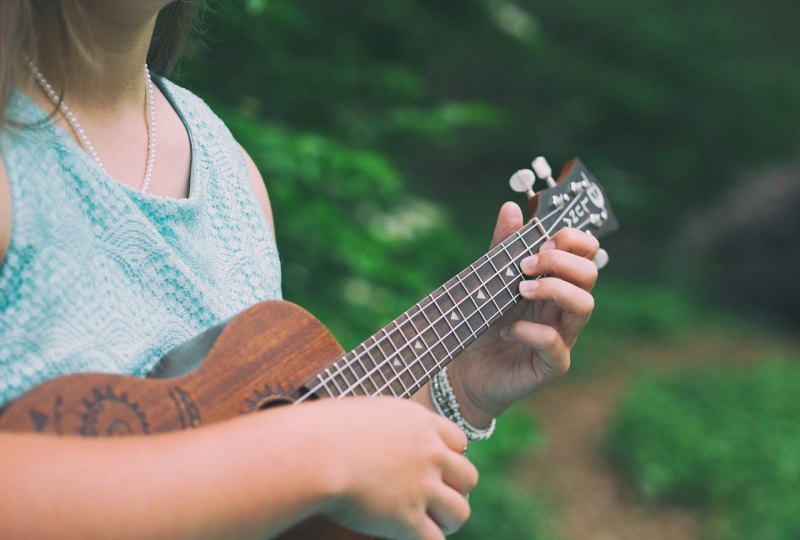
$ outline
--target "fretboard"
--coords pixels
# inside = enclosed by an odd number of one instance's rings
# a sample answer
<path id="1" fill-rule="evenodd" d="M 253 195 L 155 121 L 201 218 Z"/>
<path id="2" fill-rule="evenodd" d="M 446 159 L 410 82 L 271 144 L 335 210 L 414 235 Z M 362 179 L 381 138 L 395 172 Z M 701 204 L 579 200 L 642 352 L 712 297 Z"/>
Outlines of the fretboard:
<path id="1" fill-rule="evenodd" d="M 308 388 L 318 395 L 332 397 L 341 397 L 349 395 L 387 395 L 407 397 L 413 394 L 520 300 L 519 284 L 525 277 L 520 270 L 520 261 L 526 256 L 536 252 L 541 239 L 547 232 L 535 219 L 480 258 L 354 349 L 343 356 L 308 382 Z"/>
<path id="2" fill-rule="evenodd" d="M 561 228 L 570 227 L 591 232 L 599 237 L 615 230 L 618 226 L 600 186 L 580 161 L 576 159 L 567 164 L 554 186 L 538 193 L 531 200 L 531 211 L 535 217 L 527 224 L 361 344 L 335 361 L 304 384 L 297 403 L 313 397 L 342 397 L 354 395 L 389 395 L 399 397 L 411 396 L 522 299 L 518 289 L 521 281 L 528 278 L 521 272 L 520 263 L 523 258 L 539 251 L 540 245 Z"/>

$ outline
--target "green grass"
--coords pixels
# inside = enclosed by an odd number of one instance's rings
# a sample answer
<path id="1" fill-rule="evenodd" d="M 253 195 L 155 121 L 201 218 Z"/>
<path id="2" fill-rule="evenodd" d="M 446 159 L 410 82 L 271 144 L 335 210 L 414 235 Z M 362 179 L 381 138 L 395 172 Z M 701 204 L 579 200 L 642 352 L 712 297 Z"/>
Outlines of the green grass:
<path id="1" fill-rule="evenodd" d="M 735 539 L 792 540 L 800 537 L 800 397 L 800 363 L 774 360 L 745 368 L 721 368 L 683 373 L 677 376 L 644 378 L 635 383 L 621 403 L 608 433 L 607 446 L 609 455 L 627 474 L 641 493 L 648 499 L 685 505 L 710 515 L 709 537 Z"/>

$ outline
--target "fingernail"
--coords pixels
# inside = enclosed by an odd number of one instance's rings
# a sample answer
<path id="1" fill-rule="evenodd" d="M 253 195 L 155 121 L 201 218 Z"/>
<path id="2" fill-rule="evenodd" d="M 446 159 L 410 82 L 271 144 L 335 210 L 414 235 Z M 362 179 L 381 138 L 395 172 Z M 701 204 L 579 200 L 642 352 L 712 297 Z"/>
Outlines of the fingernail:
<path id="1" fill-rule="evenodd" d="M 500 336 L 502 339 L 506 339 L 508 335 L 509 331 L 509 327 L 505 326 L 501 327 L 499 332 Z"/>
<path id="2" fill-rule="evenodd" d="M 526 280 L 521 282 L 519 287 L 520 293 L 524 295 L 528 293 L 531 293 L 536 290 L 539 286 L 539 282 L 535 280 Z"/>
<path id="3" fill-rule="evenodd" d="M 521 263 L 520 266 L 523 272 L 524 273 L 532 276 L 538 264 L 538 256 L 534 255 L 524 258 Z"/>
<path id="4" fill-rule="evenodd" d="M 540 251 L 552 250 L 556 248 L 555 242 L 552 240 L 548 240 L 540 247 Z"/>

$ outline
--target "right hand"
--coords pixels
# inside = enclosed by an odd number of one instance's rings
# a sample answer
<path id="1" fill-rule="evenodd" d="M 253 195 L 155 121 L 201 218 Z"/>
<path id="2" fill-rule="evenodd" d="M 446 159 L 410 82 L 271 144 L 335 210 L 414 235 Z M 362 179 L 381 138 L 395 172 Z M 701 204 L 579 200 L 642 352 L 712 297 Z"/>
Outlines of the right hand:
<path id="1" fill-rule="evenodd" d="M 385 397 L 324 400 L 318 404 L 329 420 L 324 422 L 326 453 L 331 459 L 334 495 L 324 514 L 348 528 L 362 533 L 400 539 L 438 540 L 460 528 L 470 515 L 470 508 L 466 495 L 477 485 L 478 471 L 463 454 L 467 441 L 462 431 L 453 423 L 433 413 L 414 402 Z"/>

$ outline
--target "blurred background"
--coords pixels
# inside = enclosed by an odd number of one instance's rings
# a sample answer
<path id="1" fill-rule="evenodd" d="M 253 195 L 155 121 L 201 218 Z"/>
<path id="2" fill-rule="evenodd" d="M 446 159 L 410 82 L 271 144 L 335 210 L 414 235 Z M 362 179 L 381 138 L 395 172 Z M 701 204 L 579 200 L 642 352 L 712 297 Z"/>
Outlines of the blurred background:
<path id="1" fill-rule="evenodd" d="M 541 154 L 555 167 L 578 155 L 605 187 L 622 229 L 602 242 L 612 257 L 595 290 L 597 308 L 574 352 L 572 372 L 501 417 L 494 440 L 473 445 L 471 455 L 482 471 L 482 482 L 472 497 L 473 517 L 456 539 L 800 539 L 800 292 L 800 239 L 800 43 L 796 35 L 800 12 L 791 0 L 598 1 L 458 0 L 383 2 L 351 0 L 251 0 L 208 3 L 192 50 L 173 77 L 212 104 L 259 166 L 271 196 L 283 264 L 285 297 L 306 307 L 328 326 L 345 347 L 351 348 L 486 251 L 499 204 L 520 198 L 508 189 L 508 176 Z"/>

